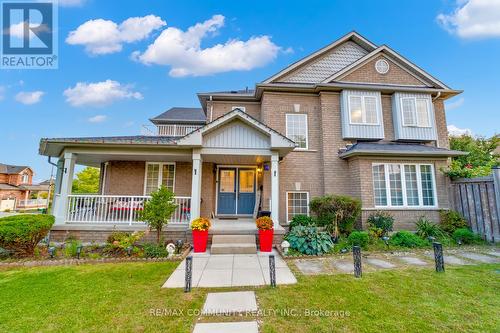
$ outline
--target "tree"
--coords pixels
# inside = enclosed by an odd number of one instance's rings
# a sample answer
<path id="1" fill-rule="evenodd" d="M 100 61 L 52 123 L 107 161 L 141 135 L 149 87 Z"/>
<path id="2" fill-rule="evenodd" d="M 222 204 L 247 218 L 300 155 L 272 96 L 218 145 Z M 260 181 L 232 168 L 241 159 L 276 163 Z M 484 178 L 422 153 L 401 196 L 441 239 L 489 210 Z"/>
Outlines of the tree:
<path id="1" fill-rule="evenodd" d="M 500 137 L 496 136 L 496 135 L 490 138 L 478 137 L 474 137 L 467 135 L 463 135 L 458 137 L 450 137 L 450 149 L 468 152 L 468 155 L 453 157 L 450 168 L 441 170 L 452 179 L 461 178 L 470 178 L 491 175 L 492 167 L 500 165 L 500 155 L 494 152 L 500 143 Z"/>
<path id="2" fill-rule="evenodd" d="M 98 168 L 91 167 L 87 167 L 76 174 L 76 179 L 73 180 L 72 189 L 72 193 L 79 193 L 83 194 L 92 193 L 98 193 L 99 189 L 99 184 L 100 172 Z"/>
<path id="3" fill-rule="evenodd" d="M 157 232 L 157 242 L 160 246 L 162 228 L 166 225 L 178 206 L 175 202 L 174 193 L 162 185 L 157 191 L 151 193 L 151 199 L 144 204 L 144 209 L 139 212 L 140 219 L 146 223 L 149 227 Z"/>

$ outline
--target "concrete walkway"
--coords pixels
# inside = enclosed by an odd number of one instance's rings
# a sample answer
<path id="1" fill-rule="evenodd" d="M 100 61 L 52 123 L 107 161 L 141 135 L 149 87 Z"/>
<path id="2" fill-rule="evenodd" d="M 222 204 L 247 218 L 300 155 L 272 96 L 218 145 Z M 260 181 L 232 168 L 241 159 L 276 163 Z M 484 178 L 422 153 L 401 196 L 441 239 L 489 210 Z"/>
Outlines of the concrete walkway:
<path id="1" fill-rule="evenodd" d="M 397 253 L 364 253 L 362 257 L 362 264 L 363 272 L 369 272 L 394 269 L 400 269 L 410 267 L 434 268 L 434 255 L 432 251 L 425 251 L 418 253 Z M 352 253 L 347 254 L 323 258 L 299 259 L 293 260 L 296 267 L 305 275 L 328 274 L 353 274 L 353 264 Z M 485 263 L 500 263 L 500 249 L 489 249 L 484 251 L 469 249 L 453 249 L 444 251 L 444 259 L 445 265 L 475 265 Z"/>
<path id="2" fill-rule="evenodd" d="M 211 255 L 208 251 L 205 253 L 190 253 L 193 257 L 192 287 L 230 287 L 253 286 L 270 285 L 269 257 L 269 253 L 261 252 L 251 255 Z M 277 284 L 293 284 L 297 282 L 296 278 L 288 267 L 286 263 L 274 249 L 271 253 L 275 255 L 276 273 L 276 280 Z M 170 276 L 162 287 L 165 288 L 180 288 L 184 287 L 185 279 L 185 259 Z"/>

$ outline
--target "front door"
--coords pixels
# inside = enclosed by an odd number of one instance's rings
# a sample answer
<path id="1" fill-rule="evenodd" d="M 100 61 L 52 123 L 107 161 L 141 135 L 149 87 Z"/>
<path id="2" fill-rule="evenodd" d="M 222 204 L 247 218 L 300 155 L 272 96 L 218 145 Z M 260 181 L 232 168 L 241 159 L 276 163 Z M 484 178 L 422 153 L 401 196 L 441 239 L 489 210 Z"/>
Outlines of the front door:
<path id="1" fill-rule="evenodd" d="M 255 169 L 243 168 L 219 168 L 219 177 L 217 214 L 224 215 L 252 215 L 254 210 L 256 193 L 256 178 Z"/>

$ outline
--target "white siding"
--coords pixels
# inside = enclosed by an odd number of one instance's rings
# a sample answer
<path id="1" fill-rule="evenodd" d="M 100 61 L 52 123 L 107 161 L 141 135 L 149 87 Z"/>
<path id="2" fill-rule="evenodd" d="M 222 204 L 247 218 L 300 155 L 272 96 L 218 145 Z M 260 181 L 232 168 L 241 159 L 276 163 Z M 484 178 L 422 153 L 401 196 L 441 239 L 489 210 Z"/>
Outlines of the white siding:
<path id="1" fill-rule="evenodd" d="M 343 90 L 341 93 L 341 110 L 342 128 L 343 138 L 364 139 L 383 139 L 384 137 L 383 117 L 382 113 L 381 96 L 381 92 L 348 90 Z M 349 105 L 349 95 L 364 96 L 369 96 L 376 97 L 377 101 L 377 107 L 378 123 L 377 125 L 359 124 L 351 124 L 350 120 Z"/>
<path id="2" fill-rule="evenodd" d="M 215 130 L 204 135 L 203 142 L 203 147 L 214 148 L 237 148 L 260 149 L 270 148 L 270 137 L 256 129 L 238 120 L 235 120 Z"/>
<path id="3" fill-rule="evenodd" d="M 435 118 L 435 114 L 431 97 L 429 94 L 407 93 L 394 93 L 392 97 L 392 109 L 395 140 L 422 141 L 432 141 L 437 140 L 437 135 Z M 403 126 L 401 105 L 401 98 L 407 98 L 405 97 L 419 98 L 423 98 L 427 99 L 429 107 L 430 127 Z"/>

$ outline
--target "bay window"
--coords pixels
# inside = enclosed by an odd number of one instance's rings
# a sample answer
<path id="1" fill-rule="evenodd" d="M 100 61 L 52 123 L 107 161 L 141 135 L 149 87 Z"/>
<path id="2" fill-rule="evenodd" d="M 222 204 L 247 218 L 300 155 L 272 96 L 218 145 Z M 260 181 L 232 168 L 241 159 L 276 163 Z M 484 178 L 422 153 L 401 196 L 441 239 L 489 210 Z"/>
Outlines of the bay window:
<path id="1" fill-rule="evenodd" d="M 376 96 L 364 95 L 349 95 L 349 110 L 350 122 L 351 124 L 368 125 L 377 125 L 379 124 L 377 107 L 378 103 Z"/>
<path id="2" fill-rule="evenodd" d="M 154 163 L 148 162 L 146 165 L 144 193 L 145 195 L 149 195 L 156 190 L 162 185 L 169 189 L 170 191 L 174 192 L 175 172 L 175 163 Z"/>
<path id="3" fill-rule="evenodd" d="M 437 206 L 435 182 L 433 165 L 429 164 L 415 164 L 377 163 L 372 165 L 373 184 L 374 192 L 374 202 L 376 207 L 433 207 Z"/>
<path id="4" fill-rule="evenodd" d="M 431 127 L 430 112 L 430 103 L 428 98 L 408 97 L 402 97 L 401 102 L 402 120 L 403 126 L 420 127 Z"/>

